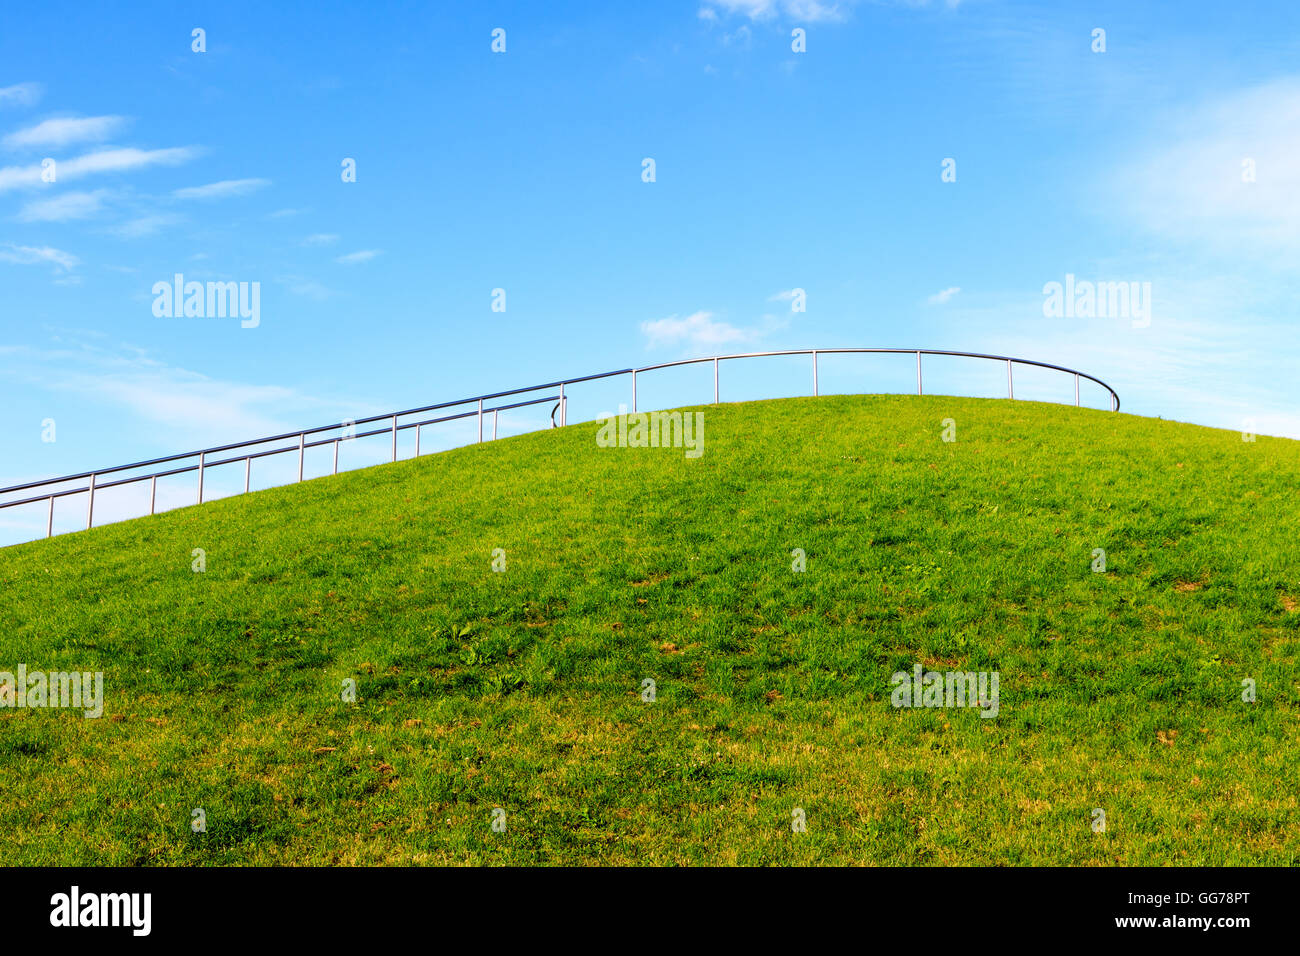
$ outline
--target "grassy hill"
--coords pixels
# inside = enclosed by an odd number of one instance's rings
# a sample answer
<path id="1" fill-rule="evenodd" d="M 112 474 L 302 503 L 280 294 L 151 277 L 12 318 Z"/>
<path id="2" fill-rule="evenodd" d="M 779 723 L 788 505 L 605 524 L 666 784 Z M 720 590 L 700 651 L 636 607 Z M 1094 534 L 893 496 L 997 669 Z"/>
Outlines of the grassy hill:
<path id="1" fill-rule="evenodd" d="M 478 445 L 0 550 L 0 670 L 103 670 L 106 705 L 100 720 L 61 710 L 0 710 L 0 864 L 745 863 L 850 864 L 1295 864 L 1300 857 L 1300 564 L 1297 531 L 1300 443 L 1063 406 L 943 397 L 857 396 L 705 406 L 705 452 L 596 447 L 593 423 Z M 893 672 L 925 669 L 999 672 L 999 711 L 891 707 Z M 942 419 L 955 420 L 956 442 L 941 441 Z M 1241 700 L 1244 678 L 1256 681 L 1256 703 Z M 344 680 L 356 680 L 356 703 L 340 699 Z M 193 809 L 205 811 L 207 832 L 192 832 Z M 806 572 L 792 572 L 794 548 L 806 551 Z M 1105 809 L 1106 832 L 1093 832 L 1093 808 Z M 1107 571 L 1093 572 L 1093 549 L 1105 549 Z M 206 572 L 192 571 L 194 548 L 206 552 Z M 492 571 L 494 548 L 505 549 L 506 571 Z M 807 832 L 792 832 L 794 809 L 804 810 Z"/>

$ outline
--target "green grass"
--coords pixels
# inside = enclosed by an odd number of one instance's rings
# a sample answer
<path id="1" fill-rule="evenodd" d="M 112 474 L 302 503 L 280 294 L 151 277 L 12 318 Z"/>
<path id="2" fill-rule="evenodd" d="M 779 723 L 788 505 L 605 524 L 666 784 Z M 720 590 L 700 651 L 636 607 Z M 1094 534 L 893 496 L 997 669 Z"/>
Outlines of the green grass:
<path id="1" fill-rule="evenodd" d="M 1084 409 L 998 400 L 864 396 L 705 406 L 705 454 L 688 461 L 680 450 L 597 448 L 590 422 L 312 481 L 0 551 L 0 670 L 103 670 L 107 703 L 101 720 L 62 710 L 0 710 L 0 864 L 58 864 L 1295 864 L 1300 856 L 1300 578 L 1296 513 L 1300 443 Z M 892 708 L 890 675 L 920 662 L 928 669 L 1000 672 L 999 710 Z M 941 442 L 941 419 L 956 419 L 957 442 Z M 206 810 L 207 833 L 191 832 L 191 809 Z M 1256 680 L 1258 702 L 1241 701 L 1242 679 Z M 793 548 L 807 551 L 807 572 L 791 571 Z M 1107 572 L 1092 572 L 1093 548 L 1106 549 Z M 492 572 L 492 549 L 506 549 L 507 571 Z M 192 549 L 206 550 L 207 572 L 192 572 Z M 344 679 L 357 680 L 357 702 L 340 700 Z M 792 833 L 793 809 L 806 811 L 807 833 Z M 1092 808 L 1106 810 L 1106 832 L 1092 832 Z M 657 682 L 657 700 L 641 701 L 643 679 Z M 506 811 L 506 832 L 492 831 L 493 808 Z"/>

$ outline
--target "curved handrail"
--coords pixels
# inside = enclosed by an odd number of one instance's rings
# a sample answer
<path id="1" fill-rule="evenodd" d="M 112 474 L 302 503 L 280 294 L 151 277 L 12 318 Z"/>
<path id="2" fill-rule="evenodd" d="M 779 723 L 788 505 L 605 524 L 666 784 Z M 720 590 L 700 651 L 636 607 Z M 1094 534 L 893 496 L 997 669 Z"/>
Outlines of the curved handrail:
<path id="1" fill-rule="evenodd" d="M 633 370 L 638 373 L 687 364 L 767 356 L 857 353 L 914 354 L 979 358 L 1022 365 L 1035 366 L 1076 375 L 1089 380 L 1105 388 L 1114 401 L 1112 411 L 1119 411 L 1120 399 L 1114 389 L 1102 380 L 1086 373 L 1051 363 L 994 354 L 947 350 L 884 348 L 827 348 L 753 352 L 683 360 L 647 366 Z"/>
<path id="2" fill-rule="evenodd" d="M 553 427 L 557 410 L 560 416 L 559 427 L 567 423 L 567 386 L 630 374 L 632 381 L 632 412 L 637 411 L 637 375 L 657 370 L 710 362 L 714 364 L 715 404 L 719 401 L 719 365 L 724 361 L 773 356 L 811 355 L 813 360 L 813 395 L 818 395 L 818 356 L 824 354 L 915 354 L 918 394 L 922 394 L 922 355 L 966 357 L 1003 362 L 1007 365 L 1008 397 L 1014 400 L 1013 365 L 1041 367 L 1075 376 L 1075 404 L 1079 406 L 1079 382 L 1084 378 L 1105 388 L 1111 398 L 1111 411 L 1119 411 L 1121 399 L 1112 387 L 1097 377 L 1056 364 L 1000 355 L 949 350 L 851 347 L 750 352 L 678 360 L 633 368 L 626 368 L 466 398 L 183 453 L 0 488 L 0 495 L 34 489 L 47 489 L 38 494 L 0 504 L 1 509 L 44 501 L 49 503 L 47 537 L 53 534 L 54 499 L 87 492 L 87 529 L 93 525 L 94 491 L 147 480 L 151 482 L 150 513 L 154 513 L 157 478 L 198 471 L 198 504 L 203 502 L 203 481 L 205 468 L 245 461 L 245 492 L 249 491 L 252 460 L 295 451 L 299 452 L 298 481 L 302 480 L 305 449 L 333 445 L 335 474 L 338 469 L 339 442 L 382 434 L 392 435 L 392 461 L 397 461 L 397 433 L 415 428 L 415 455 L 420 455 L 420 430 L 427 425 L 473 417 L 478 418 L 478 440 L 482 442 L 484 414 L 492 413 L 494 440 L 499 412 L 554 401 L 551 417 Z M 153 473 L 97 483 L 97 477 L 198 458 L 198 462 Z M 400 418 L 477 403 L 476 409 L 400 424 Z M 559 394 L 485 407 L 484 402 L 556 388 Z M 206 456 L 243 448 L 244 453 L 209 462 Z M 257 446 L 297 438 L 296 444 L 253 451 Z M 89 478 L 86 486 L 54 490 L 52 486 Z M 355 426 L 386 421 L 388 426 L 356 433 Z M 344 433 L 307 442 L 307 437 L 334 431 Z"/>
<path id="3" fill-rule="evenodd" d="M 1120 397 L 1110 385 L 1092 375 L 1062 366 L 1038 361 L 994 354 L 948 350 L 852 347 L 848 348 L 829 348 L 752 352 L 682 360 L 651 365 L 631 370 L 633 374 L 684 365 L 747 358 L 771 356 L 863 353 L 934 355 L 978 358 L 1010 363 L 1040 367 L 1075 375 L 1089 380 L 1105 388 L 1112 398 L 1112 412 L 1120 409 Z"/>

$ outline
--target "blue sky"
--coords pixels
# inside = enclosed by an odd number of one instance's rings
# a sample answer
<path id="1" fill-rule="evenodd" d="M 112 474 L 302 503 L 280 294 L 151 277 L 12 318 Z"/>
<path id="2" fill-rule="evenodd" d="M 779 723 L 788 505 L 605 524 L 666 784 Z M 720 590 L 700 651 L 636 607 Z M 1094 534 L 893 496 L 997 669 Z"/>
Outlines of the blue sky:
<path id="1" fill-rule="evenodd" d="M 0 392 L 5 410 L 0 486 L 594 371 L 723 352 L 837 346 L 946 348 L 1017 355 L 1081 368 L 1113 384 L 1129 412 L 1300 438 L 1296 264 L 1300 243 L 1300 5 L 1277 3 L 825 2 L 818 0 L 510 4 L 172 3 L 7 5 L 0 17 Z M 261 320 L 155 316 L 153 286 L 179 273 L 189 281 L 259 282 Z M 1077 281 L 1151 283 L 1150 319 L 1044 316 L 1045 284 Z M 913 368 L 905 360 L 830 363 L 823 390 L 908 389 Z M 727 374 L 723 399 L 808 390 L 806 362 Z M 999 394 L 1003 372 L 935 363 L 931 390 Z M 666 376 L 652 400 L 668 405 L 711 399 L 710 377 Z M 569 420 L 593 417 L 627 396 L 597 389 L 575 396 Z M 1027 376 L 1019 397 L 1065 397 L 1070 383 Z M 508 430 L 541 425 L 541 412 L 510 417 Z M 343 159 L 356 160 L 356 182 L 341 181 Z M 792 51 L 793 29 L 805 30 L 807 52 Z M 55 160 L 55 182 L 40 180 L 42 160 Z M 791 311 L 792 289 L 806 293 L 806 311 Z M 192 51 L 194 28 L 205 30 L 206 52 Z M 492 311 L 493 289 L 505 289 L 505 312 Z M 642 181 L 643 159 L 655 160 L 655 182 Z M 505 53 L 490 49 L 496 28 L 505 30 Z M 941 180 L 946 158 L 955 159 L 956 181 Z M 45 419 L 56 421 L 56 441 L 42 441 Z M 1095 29 L 1105 29 L 1105 52 L 1093 52 Z"/>

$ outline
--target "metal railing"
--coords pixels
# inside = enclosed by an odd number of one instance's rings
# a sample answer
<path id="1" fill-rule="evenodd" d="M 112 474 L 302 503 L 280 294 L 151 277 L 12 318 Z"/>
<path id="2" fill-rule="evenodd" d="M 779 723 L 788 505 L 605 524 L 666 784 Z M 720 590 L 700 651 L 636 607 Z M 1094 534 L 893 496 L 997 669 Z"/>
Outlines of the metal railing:
<path id="1" fill-rule="evenodd" d="M 500 412 L 554 401 L 550 421 L 562 427 L 566 424 L 568 399 L 565 387 L 630 374 L 632 411 L 637 412 L 637 375 L 662 369 L 704 363 L 713 364 L 714 404 L 720 401 L 720 364 L 725 361 L 772 356 L 811 355 L 813 396 L 819 395 L 818 355 L 871 353 L 916 355 L 917 395 L 923 394 L 922 355 L 976 358 L 1006 363 L 1008 398 L 1014 399 L 1013 366 L 1034 366 L 1074 375 L 1075 405 L 1080 405 L 1080 382 L 1083 378 L 1102 386 L 1110 395 L 1112 411 L 1118 411 L 1121 403 L 1114 389 L 1094 376 L 1054 364 L 1005 356 L 946 350 L 878 348 L 834 348 L 754 352 L 689 359 L 577 377 L 539 385 L 498 392 L 354 420 L 75 474 L 0 488 L 0 496 L 39 489 L 40 493 L 0 503 L 0 510 L 41 502 L 48 503 L 46 537 L 53 536 L 55 499 L 82 494 L 87 495 L 86 529 L 93 527 L 95 495 L 107 489 L 146 481 L 150 482 L 150 514 L 155 514 L 158 479 L 197 471 L 197 503 L 203 503 L 205 471 L 223 465 L 244 462 L 244 493 L 250 490 L 253 460 L 297 452 L 297 481 L 303 481 L 306 450 L 333 445 L 333 474 L 337 474 L 339 443 L 384 434 L 392 435 L 392 461 L 398 460 L 398 433 L 415 428 L 415 456 L 420 456 L 420 432 L 425 426 L 477 417 L 478 442 L 484 441 L 484 417 L 492 414 L 492 440 L 496 440 Z M 102 477 L 187 460 L 190 464 L 104 482 Z M 399 419 L 467 405 L 477 406 L 471 410 L 410 422 Z M 484 405 L 505 398 L 558 388 L 558 393 L 506 404 Z M 252 450 L 258 446 L 293 439 L 297 442 L 276 448 Z M 388 421 L 386 427 L 357 432 L 356 426 Z M 58 485 L 85 479 L 87 483 L 79 487 L 54 489 Z M 241 449 L 245 452 L 213 460 L 209 457 Z M 308 441 L 309 437 L 333 432 L 340 434 Z"/>

